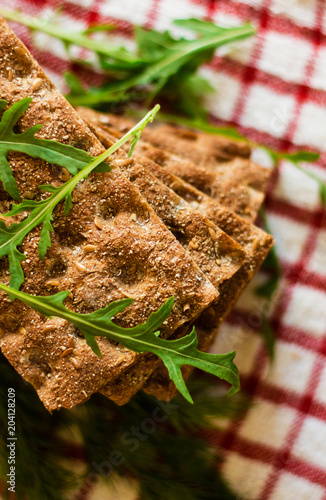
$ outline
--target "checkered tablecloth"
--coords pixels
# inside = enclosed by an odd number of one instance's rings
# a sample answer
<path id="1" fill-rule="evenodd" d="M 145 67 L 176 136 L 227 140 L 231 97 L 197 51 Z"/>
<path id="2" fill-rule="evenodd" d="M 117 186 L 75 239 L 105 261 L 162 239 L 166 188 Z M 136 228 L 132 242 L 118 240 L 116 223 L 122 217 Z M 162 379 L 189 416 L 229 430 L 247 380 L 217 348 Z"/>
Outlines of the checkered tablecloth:
<path id="1" fill-rule="evenodd" d="M 275 362 L 270 366 L 259 333 L 262 305 L 253 292 L 255 285 L 264 278 L 261 273 L 251 285 L 222 329 L 214 350 L 237 349 L 237 361 L 242 377 L 243 388 L 253 396 L 254 404 L 242 420 L 227 423 L 222 431 L 211 433 L 209 439 L 222 449 L 225 459 L 222 470 L 241 500 L 326 500 L 326 217 L 320 204 L 316 182 L 284 161 L 273 175 L 266 204 L 268 218 L 282 266 L 282 282 L 276 297 L 269 306 L 277 339 Z M 226 123 L 236 124 L 240 131 L 252 139 L 279 149 L 291 150 L 294 146 L 310 147 L 321 152 L 319 163 L 306 166 L 326 180 L 326 4 L 324 0 L 74 0 L 69 1 L 43 0 L 0 0 L 0 5 L 15 8 L 47 18 L 60 16 L 60 25 L 69 29 L 86 28 L 89 24 L 114 22 L 119 28 L 116 37 L 131 45 L 132 26 L 136 24 L 179 32 L 170 22 L 176 18 L 208 18 L 225 27 L 251 21 L 259 33 L 252 39 L 218 53 L 212 64 L 202 70 L 219 92 L 208 103 L 212 116 Z M 68 57 L 61 43 L 39 33 L 32 36 L 24 27 L 11 25 L 59 88 L 64 90 L 62 73 L 70 68 Z M 129 498 L 126 491 L 117 497 L 93 491 L 94 498 Z M 85 80 L 91 77 L 86 72 L 80 76 Z M 90 75 L 94 82 L 100 76 Z M 60 14 L 56 13 L 59 4 L 62 8 Z"/>

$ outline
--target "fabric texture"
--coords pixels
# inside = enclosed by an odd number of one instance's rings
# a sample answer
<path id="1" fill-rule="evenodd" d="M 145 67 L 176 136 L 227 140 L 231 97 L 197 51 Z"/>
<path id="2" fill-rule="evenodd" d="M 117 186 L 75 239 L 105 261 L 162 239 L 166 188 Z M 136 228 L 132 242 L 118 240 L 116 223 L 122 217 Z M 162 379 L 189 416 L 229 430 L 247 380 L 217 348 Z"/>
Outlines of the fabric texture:
<path id="1" fill-rule="evenodd" d="M 275 362 L 271 365 L 266 355 L 260 333 L 264 303 L 254 293 L 254 288 L 266 278 L 261 272 L 250 285 L 222 329 L 214 347 L 215 353 L 236 348 L 236 361 L 241 373 L 243 390 L 252 395 L 254 403 L 243 419 L 225 424 L 223 430 L 210 433 L 208 438 L 221 449 L 225 459 L 223 469 L 226 478 L 242 500 L 326 500 L 326 217 L 320 202 L 317 183 L 290 163 L 284 161 L 273 174 L 266 202 L 267 215 L 282 267 L 281 287 L 269 307 L 273 326 L 277 336 Z M 131 32 L 134 24 L 180 33 L 185 32 L 170 23 L 177 18 L 208 18 L 223 26 L 233 26 L 249 21 L 257 28 L 257 35 L 251 39 L 219 52 L 210 66 L 202 70 L 219 92 L 207 102 L 212 116 L 221 122 L 235 124 L 242 133 L 254 140 L 278 149 L 291 151 L 295 147 L 313 148 L 321 153 L 320 161 L 305 167 L 326 180 L 326 7 L 324 0 L 172 0 L 75 0 L 67 1 L 45 0 L 11 0 L 10 6 L 41 17 L 59 19 L 61 26 L 67 29 L 84 29 L 94 23 L 113 23 L 118 25 L 117 37 L 126 44 L 132 45 Z M 62 74 L 72 66 L 61 43 L 41 33 L 30 34 L 27 29 L 15 23 L 10 24 L 60 90 L 66 91 Z M 101 487 L 96 491 L 89 491 L 89 498 L 110 498 Z M 98 82 L 101 76 L 85 72 L 80 74 L 84 81 Z M 73 55 L 86 55 L 81 49 L 73 49 Z M 111 498 L 129 498 L 127 492 Z M 8 0 L 0 0 L 0 5 L 8 7 Z M 258 158 L 265 162 L 264 154 Z"/>

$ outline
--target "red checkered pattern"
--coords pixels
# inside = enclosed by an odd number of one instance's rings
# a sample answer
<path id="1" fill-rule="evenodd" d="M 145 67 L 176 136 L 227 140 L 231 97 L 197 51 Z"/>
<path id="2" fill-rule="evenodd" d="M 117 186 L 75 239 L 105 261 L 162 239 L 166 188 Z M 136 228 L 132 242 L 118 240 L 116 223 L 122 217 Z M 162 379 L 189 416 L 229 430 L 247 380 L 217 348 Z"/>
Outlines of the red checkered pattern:
<path id="1" fill-rule="evenodd" d="M 266 203 L 269 222 L 276 241 L 276 248 L 282 264 L 282 282 L 277 296 L 269 306 L 274 329 L 277 334 L 276 357 L 272 367 L 268 362 L 259 333 L 263 303 L 254 294 L 254 287 L 265 278 L 261 273 L 250 286 L 222 330 L 214 348 L 217 352 L 235 347 L 244 390 L 252 395 L 254 403 L 244 418 L 236 422 L 227 422 L 222 431 L 210 433 L 209 439 L 221 449 L 225 459 L 223 467 L 225 476 L 242 500 L 326 500 L 326 224 L 325 213 L 320 204 L 316 182 L 285 161 L 274 173 Z M 311 147 L 321 152 L 319 163 L 306 166 L 326 180 L 326 6 L 323 0 L 84 0 L 59 1 L 53 0 L 11 0 L 10 6 L 46 18 L 52 18 L 68 29 L 83 29 L 92 23 L 114 23 L 119 27 L 115 37 L 132 46 L 132 25 L 137 24 L 182 33 L 181 29 L 170 25 L 174 18 L 208 18 L 223 26 L 232 26 L 251 20 L 259 32 L 255 38 L 219 52 L 211 65 L 202 70 L 219 92 L 207 102 L 213 119 L 236 125 L 248 137 L 276 148 L 290 150 L 299 146 Z M 57 85 L 65 91 L 61 73 L 71 68 L 66 52 L 60 43 L 39 32 L 31 36 L 26 28 L 12 24 L 14 29 Z M 107 490 L 97 490 L 78 498 L 129 498 L 129 493 L 108 497 Z M 81 72 L 80 76 L 85 81 L 99 82 L 101 75 Z M 73 55 L 88 55 L 83 51 L 73 47 Z M 7 6 L 9 0 L 0 0 L 0 5 Z"/>

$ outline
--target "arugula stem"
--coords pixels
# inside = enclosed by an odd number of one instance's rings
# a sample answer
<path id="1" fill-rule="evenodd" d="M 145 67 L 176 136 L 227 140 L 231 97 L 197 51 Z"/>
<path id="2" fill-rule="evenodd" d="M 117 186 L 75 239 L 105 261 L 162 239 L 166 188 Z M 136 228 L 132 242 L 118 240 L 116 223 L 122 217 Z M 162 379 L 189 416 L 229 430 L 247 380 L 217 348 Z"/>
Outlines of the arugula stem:
<path id="1" fill-rule="evenodd" d="M 169 56 L 164 58 L 146 69 L 141 75 L 142 80 L 147 77 L 151 77 L 153 73 L 158 74 L 164 71 L 165 67 L 171 65 L 176 61 L 181 59 L 190 59 L 190 55 L 195 55 L 198 51 L 216 48 L 227 43 L 247 38 L 255 33 L 254 28 L 249 24 L 247 24 L 238 28 L 235 28 L 223 34 L 218 34 L 214 36 L 204 37 L 200 39 L 191 41 L 187 41 L 179 45 L 177 50 L 173 51 Z M 133 79 L 128 81 L 134 80 L 134 85 L 138 85 L 138 75 Z"/>
<path id="2" fill-rule="evenodd" d="M 107 150 L 103 153 L 90 162 L 86 167 L 80 171 L 71 179 L 64 184 L 62 188 L 58 194 L 54 196 L 51 204 L 52 208 L 61 200 L 71 192 L 74 188 L 82 179 L 87 177 L 92 170 L 93 170 L 106 159 L 124 145 L 127 141 L 131 139 L 137 134 L 145 127 L 148 122 L 152 122 L 157 112 L 159 111 L 160 107 L 159 105 L 155 105 L 155 107 L 147 113 L 145 117 L 138 123 L 120 139 Z"/>
<path id="3" fill-rule="evenodd" d="M 78 45 L 102 55 L 112 57 L 112 49 L 115 50 L 115 47 L 109 47 L 102 42 L 97 41 L 89 37 L 77 32 L 70 32 L 69 30 L 65 30 L 46 21 L 41 19 L 22 14 L 16 11 L 10 11 L 1 7 L 0 8 L 0 15 L 1 15 L 8 20 L 16 22 L 25 26 L 33 30 L 39 31 L 60 39 L 66 43 Z M 126 59 L 121 58 L 121 54 L 119 54 L 119 59 L 129 61 L 128 55 L 126 52 Z M 115 53 L 113 57 L 117 57 Z"/>
<path id="4" fill-rule="evenodd" d="M 1 290 L 18 299 L 25 303 L 31 307 L 36 311 L 39 305 L 38 297 L 20 291 L 7 286 L 0 282 L 0 290 Z M 70 312 L 66 307 L 64 311 L 59 311 L 57 307 L 51 306 L 51 304 L 46 304 L 48 305 L 42 307 L 47 311 L 49 317 L 56 316 L 66 320 L 76 325 L 76 315 L 72 312 Z M 80 324 L 83 324 L 84 326 L 96 331 L 96 335 L 100 336 L 104 336 L 108 337 L 108 328 L 102 328 L 98 327 L 94 322 L 87 321 L 84 314 L 78 314 Z M 114 332 L 110 332 L 110 337 L 114 340 L 121 342 L 121 338 L 128 340 L 130 340 L 130 335 L 125 335 L 122 333 L 117 336 Z"/>

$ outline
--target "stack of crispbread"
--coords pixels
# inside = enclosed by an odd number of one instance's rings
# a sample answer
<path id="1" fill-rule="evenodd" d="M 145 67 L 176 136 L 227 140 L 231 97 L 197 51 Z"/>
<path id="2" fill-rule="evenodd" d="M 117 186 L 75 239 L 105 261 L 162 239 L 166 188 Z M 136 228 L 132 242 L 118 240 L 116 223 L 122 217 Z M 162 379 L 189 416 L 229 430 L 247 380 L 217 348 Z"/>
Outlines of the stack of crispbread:
<path id="1" fill-rule="evenodd" d="M 171 296 L 175 297 L 173 311 L 160 330 L 165 339 L 185 335 L 193 323 L 197 323 L 200 347 L 207 350 L 219 325 L 252 275 L 258 268 L 272 244 L 272 238 L 252 224 L 263 198 L 268 172 L 247 159 L 250 152 L 246 146 L 165 126 L 148 132 L 131 160 L 122 149 L 107 160 L 113 169 L 108 173 L 93 173 L 73 191 L 73 208 L 66 218 L 60 204 L 54 212 L 52 244 L 43 262 L 39 260 L 38 249 L 40 228 L 35 228 L 24 240 L 21 251 L 28 256 L 23 263 L 25 281 L 21 290 L 34 295 L 52 294 L 61 290 L 71 290 L 66 306 L 77 312 L 90 312 L 124 297 L 134 297 L 134 303 L 116 318 L 120 325 L 129 327 L 143 322 Z M 22 376 L 33 384 L 44 404 L 50 411 L 62 407 L 69 408 L 88 399 L 95 392 L 101 392 L 122 405 L 142 387 L 164 399 L 171 398 L 175 391 L 155 355 L 134 353 L 104 338 L 97 340 L 104 357 L 99 358 L 93 353 L 78 330 L 66 321 L 58 318 L 49 321 L 17 300 L 11 302 L 4 293 L 0 293 L 0 346 L 3 353 Z M 22 132 L 37 124 L 43 124 L 38 136 L 82 148 L 95 157 L 120 136 L 129 124 L 120 118 L 102 115 L 83 109 L 75 111 L 53 85 L 27 50 L 2 19 L 0 25 L 0 74 L 1 98 L 7 100 L 9 106 L 26 96 L 33 97 L 32 104 L 17 124 L 16 132 Z M 55 165 L 18 153 L 9 153 L 8 158 L 22 198 L 40 199 L 38 186 L 44 184 L 60 185 L 66 180 L 67 172 Z M 7 212 L 13 201 L 0 185 L 1 213 Z M 1 282 L 9 284 L 8 262 L 5 257 L 1 261 Z M 210 160 L 206 166 L 195 158 L 206 147 Z M 188 140 L 190 145 L 187 154 L 175 155 Z M 169 144 L 169 134 L 174 140 Z"/>
<path id="2" fill-rule="evenodd" d="M 229 141 L 224 138 L 196 132 L 169 125 L 161 125 L 144 131 L 143 138 L 139 142 L 136 159 L 147 171 L 147 175 L 154 176 L 171 189 L 192 207 L 240 245 L 244 256 L 242 264 L 234 274 L 219 284 L 218 289 L 220 293 L 218 300 L 203 312 L 195 322 L 199 339 L 199 348 L 206 351 L 212 343 L 220 324 L 231 309 L 246 285 L 261 265 L 273 243 L 272 237 L 253 224 L 263 199 L 270 173 L 268 169 L 262 167 L 250 160 L 250 150 L 246 143 Z M 93 132 L 107 148 L 115 138 L 120 137 L 133 123 L 121 117 L 100 113 L 84 108 L 78 108 L 78 112 L 85 120 Z M 174 384 L 170 381 L 165 368 L 161 362 L 154 374 L 148 379 L 142 388 L 162 399 L 169 400 L 177 393 Z M 116 380 L 114 386 L 107 386 L 103 392 L 120 404 L 126 403 L 133 394 L 133 389 L 125 378 Z M 203 248 L 195 244 L 195 252 L 201 253 Z M 141 193 L 148 199 L 150 193 L 144 189 Z M 188 366 L 184 371 L 185 377 L 192 371 Z M 221 263 L 228 265 L 224 258 Z"/>

